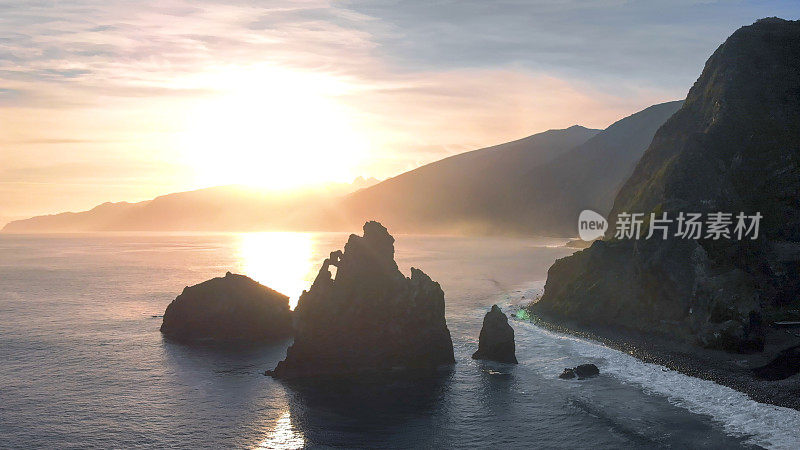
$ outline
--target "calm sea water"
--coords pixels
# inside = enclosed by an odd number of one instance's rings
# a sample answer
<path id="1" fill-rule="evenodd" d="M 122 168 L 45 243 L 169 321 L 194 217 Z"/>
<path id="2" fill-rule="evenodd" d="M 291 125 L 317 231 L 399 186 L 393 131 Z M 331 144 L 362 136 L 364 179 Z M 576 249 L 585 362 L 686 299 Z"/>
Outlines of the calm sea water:
<path id="1" fill-rule="evenodd" d="M 797 411 L 755 403 L 736 391 L 640 362 L 627 355 L 588 341 L 544 331 L 530 324 L 514 321 L 520 365 L 512 367 L 472 361 L 483 314 L 493 302 L 508 310 L 540 291 L 550 263 L 571 251 L 559 246 L 564 241 L 397 236 L 397 260 L 406 275 L 410 266 L 420 267 L 443 286 L 446 294 L 448 324 L 453 337 L 457 364 L 440 378 L 380 383 L 291 386 L 261 375 L 283 358 L 288 343 L 249 349 L 191 348 L 163 340 L 158 330 L 165 307 L 184 287 L 230 271 L 244 273 L 295 298 L 310 284 L 323 258 L 346 242 L 345 234 L 258 233 L 238 235 L 185 236 L 173 235 L 30 236 L 0 235 L 0 446 L 10 448 L 133 447 L 228 448 L 377 447 L 619 448 L 626 447 L 726 448 L 758 446 L 792 449 L 800 440 L 800 415 Z M 588 362 L 598 364 L 603 375 L 583 382 L 556 379 L 562 368 Z"/>

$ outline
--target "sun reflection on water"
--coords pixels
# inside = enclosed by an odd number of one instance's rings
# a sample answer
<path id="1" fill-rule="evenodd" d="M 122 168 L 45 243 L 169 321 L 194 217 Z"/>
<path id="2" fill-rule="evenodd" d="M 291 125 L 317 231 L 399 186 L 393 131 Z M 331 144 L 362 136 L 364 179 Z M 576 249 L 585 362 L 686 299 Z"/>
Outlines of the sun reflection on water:
<path id="1" fill-rule="evenodd" d="M 308 289 L 312 283 L 320 262 L 315 260 L 313 249 L 313 235 L 309 233 L 286 232 L 241 233 L 238 253 L 239 269 L 242 273 L 267 286 L 290 297 L 290 306 L 293 310 L 303 289 Z"/>
<path id="2" fill-rule="evenodd" d="M 258 448 L 271 449 L 296 449 L 303 448 L 305 441 L 303 434 L 293 428 L 290 414 L 287 410 L 276 422 L 273 428 L 268 435 L 258 446 Z"/>

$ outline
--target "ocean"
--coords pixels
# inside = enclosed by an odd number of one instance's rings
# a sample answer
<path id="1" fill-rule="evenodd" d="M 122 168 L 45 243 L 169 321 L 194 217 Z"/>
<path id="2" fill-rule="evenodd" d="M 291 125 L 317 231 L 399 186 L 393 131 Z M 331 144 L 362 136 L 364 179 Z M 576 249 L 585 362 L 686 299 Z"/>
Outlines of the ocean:
<path id="1" fill-rule="evenodd" d="M 407 276 L 411 266 L 418 267 L 441 284 L 445 292 L 447 322 L 454 341 L 456 365 L 436 378 L 363 383 L 343 382 L 295 386 L 262 375 L 284 357 L 289 342 L 250 348 L 191 347 L 163 340 L 159 330 L 164 309 L 184 287 L 230 272 L 245 274 L 297 300 L 331 250 L 342 249 L 348 235 L 339 233 L 202 234 L 0 235 L 0 447 L 7 448 L 541 448 L 795 448 L 800 440 L 800 411 L 757 403 L 729 388 L 673 372 L 587 340 L 548 331 L 514 319 L 519 366 L 509 366 L 471 360 L 484 314 L 496 302 L 507 314 L 541 292 L 549 265 L 573 251 L 562 246 L 566 240 L 395 235 L 397 263 Z M 581 381 L 557 379 L 563 368 L 593 362 L 601 369 L 601 376 Z"/>

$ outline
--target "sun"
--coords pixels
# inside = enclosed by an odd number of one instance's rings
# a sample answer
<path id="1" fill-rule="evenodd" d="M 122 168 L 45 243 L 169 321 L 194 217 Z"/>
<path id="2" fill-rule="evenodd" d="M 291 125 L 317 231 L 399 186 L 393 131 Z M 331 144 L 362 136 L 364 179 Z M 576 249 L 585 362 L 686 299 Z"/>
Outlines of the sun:
<path id="1" fill-rule="evenodd" d="M 209 78 L 208 83 L 222 92 L 201 102 L 186 115 L 186 131 L 182 134 L 181 145 L 185 161 L 194 171 L 197 184 L 206 186 L 232 184 L 240 184 L 272 189 L 288 189 L 334 181 L 349 181 L 359 175 L 355 169 L 365 160 L 368 147 L 366 133 L 360 132 L 356 113 L 338 98 L 352 89 L 346 83 L 330 75 L 302 72 L 267 66 L 222 71 Z"/>
<path id="2" fill-rule="evenodd" d="M 314 240 L 312 234 L 296 232 L 256 232 L 239 234 L 238 258 L 239 262 L 238 270 L 257 281 L 281 293 L 290 297 L 290 308 L 294 309 L 301 293 L 310 287 L 316 275 L 320 261 L 314 258 L 320 254 L 314 251 Z"/>

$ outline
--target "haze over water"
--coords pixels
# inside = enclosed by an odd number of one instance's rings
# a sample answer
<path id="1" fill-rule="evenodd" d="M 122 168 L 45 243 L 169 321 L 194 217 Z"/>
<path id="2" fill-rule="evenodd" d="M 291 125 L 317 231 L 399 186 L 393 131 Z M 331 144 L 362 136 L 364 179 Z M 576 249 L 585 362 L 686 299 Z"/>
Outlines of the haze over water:
<path id="1" fill-rule="evenodd" d="M 520 365 L 513 367 L 473 361 L 470 356 L 475 349 L 483 315 L 496 302 L 507 312 L 539 293 L 551 262 L 572 252 L 558 240 L 436 237 L 396 235 L 396 259 L 407 276 L 411 266 L 420 267 L 443 286 L 457 364 L 440 378 L 354 385 L 346 383 L 292 386 L 262 375 L 284 357 L 287 344 L 244 349 L 192 348 L 163 340 L 159 331 L 163 309 L 183 288 L 229 271 L 245 274 L 292 297 L 293 303 L 313 279 L 323 258 L 346 243 L 346 234 L 258 233 L 248 234 L 190 235 L 0 236 L 0 426 L 0 447 L 234 447 L 295 448 L 306 446 L 389 447 L 584 447 L 603 448 L 672 446 L 682 448 L 767 446 L 789 448 L 800 439 L 800 412 L 756 403 L 733 390 L 664 370 L 593 343 L 547 332 L 527 323 L 514 321 Z M 601 377 L 582 382 L 556 379 L 562 368 L 592 361 L 600 367 Z"/>

